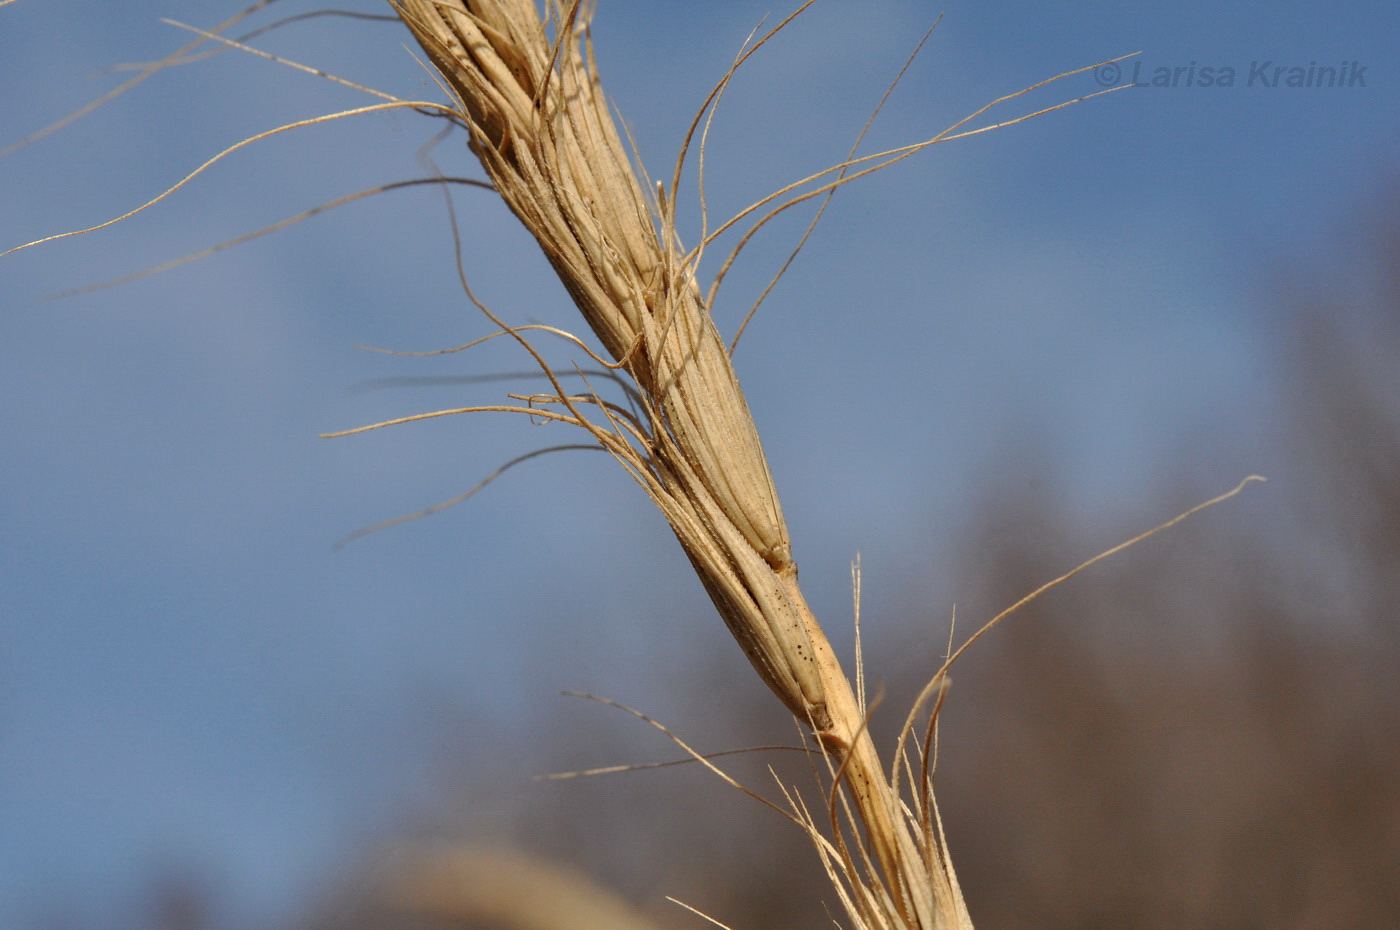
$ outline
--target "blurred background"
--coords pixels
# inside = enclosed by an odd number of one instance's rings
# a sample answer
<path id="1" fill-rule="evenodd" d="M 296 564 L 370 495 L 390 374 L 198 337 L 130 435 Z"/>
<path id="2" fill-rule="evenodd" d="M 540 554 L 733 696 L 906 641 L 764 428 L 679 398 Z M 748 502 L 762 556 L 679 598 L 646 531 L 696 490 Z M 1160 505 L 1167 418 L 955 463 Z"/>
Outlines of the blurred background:
<path id="1" fill-rule="evenodd" d="M 1400 365 L 1400 199 L 1396 78 L 1400 12 L 1392 4 L 1082 4 L 1074 8 L 822 0 L 744 66 L 709 131 L 705 187 L 711 227 L 776 188 L 839 162 L 901 63 L 939 11 L 944 20 L 865 140 L 867 153 L 927 138 L 991 100 L 1063 71 L 1137 51 L 1120 74 L 1081 73 L 985 115 L 987 124 L 1166 69 L 1166 86 L 1131 88 L 1006 129 L 938 147 L 846 188 L 740 343 L 736 360 L 783 498 L 809 598 L 850 660 L 852 559 L 860 553 L 866 673 L 886 694 L 874 724 L 887 738 L 944 651 L 955 606 L 961 633 L 1080 561 L 1258 473 L 1271 481 L 1095 568 L 1013 617 L 957 668 L 942 727 L 939 786 L 953 858 L 979 928 L 1332 928 L 1400 926 Z M 463 506 L 332 549 L 348 532 L 458 495 L 514 456 L 579 437 L 505 417 L 445 418 L 333 441 L 316 434 L 530 389 L 528 358 L 504 343 L 431 359 L 372 355 L 357 345 L 421 351 L 459 345 L 491 329 L 460 294 L 442 191 L 429 185 L 373 196 L 193 264 L 97 292 L 45 300 L 214 245 L 356 190 L 432 174 L 422 153 L 440 124 L 408 111 L 361 116 L 281 135 L 239 151 L 157 206 L 112 228 L 5 257 L 0 302 L 0 926 L 52 930 L 291 930 L 513 926 L 466 891 L 520 885 L 537 900 L 590 881 L 645 927 L 701 926 L 670 894 L 739 929 L 829 926 L 824 880 L 798 831 L 693 766 L 543 783 L 537 774 L 676 758 L 676 749 L 641 721 L 559 692 L 591 691 L 645 710 L 703 752 L 795 742 L 796 731 L 724 632 L 658 513 L 604 456 L 568 452 L 523 463 Z M 0 248 L 107 220 L 145 202 L 225 146 L 277 125 L 375 102 L 363 93 L 235 51 L 162 72 L 68 127 L 0 157 Z M 189 39 L 162 16 L 212 29 L 235 4 L 18 0 L 0 9 L 5 147 L 80 108 Z M 746 0 L 685 5 L 603 0 L 593 28 L 603 77 L 653 176 L 667 177 L 689 120 L 761 17 L 789 10 Z M 456 190 L 465 268 L 480 296 L 507 320 L 583 328 L 535 246 L 487 192 Z M 439 99 L 399 24 L 341 15 L 304 18 L 252 40 L 257 47 L 406 98 Z M 810 213 L 775 223 L 743 254 L 714 311 L 730 334 L 799 238 Z M 1361 69 L 1347 87 L 1247 86 L 1251 67 Z M 802 762 L 766 752 L 730 760 L 733 774 L 773 797 L 769 764 L 811 791 Z M 430 150 L 444 174 L 482 176 L 457 136 Z M 281 0 L 232 34 L 318 8 Z M 1237 69 L 1235 87 L 1196 83 L 1206 67 Z M 691 243 L 701 230 L 693 173 L 685 205 Z M 378 2 L 350 0 L 346 12 L 384 14 Z"/>

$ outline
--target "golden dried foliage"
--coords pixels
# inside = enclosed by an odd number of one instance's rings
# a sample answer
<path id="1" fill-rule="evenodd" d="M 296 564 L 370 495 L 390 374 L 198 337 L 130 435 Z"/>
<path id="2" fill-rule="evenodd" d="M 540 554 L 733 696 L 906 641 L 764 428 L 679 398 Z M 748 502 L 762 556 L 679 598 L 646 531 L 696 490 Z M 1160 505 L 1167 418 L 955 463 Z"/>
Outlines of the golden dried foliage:
<path id="1" fill-rule="evenodd" d="M 696 252 L 686 252 L 677 239 L 671 198 L 650 199 L 621 140 L 595 69 L 579 5 L 550 4 L 546 22 L 531 0 L 403 0 L 395 6 L 450 90 L 475 152 L 503 199 L 534 236 L 615 366 L 629 374 L 644 404 L 634 414 L 591 394 L 570 395 L 547 369 L 556 393 L 532 399 L 588 431 L 623 463 L 662 510 L 724 620 L 760 675 L 793 714 L 808 724 L 848 785 L 873 853 L 847 847 L 838 835 L 825 853 L 839 871 L 884 881 L 853 881 L 843 892 L 848 911 L 864 925 L 934 928 L 971 926 L 940 842 L 921 849 L 909 829 L 865 729 L 864 712 L 798 585 L 789 536 L 759 437 L 725 347 L 695 277 Z"/>
<path id="2" fill-rule="evenodd" d="M 815 737 L 830 780 L 823 805 L 813 810 L 796 790 L 784 788 L 788 816 L 807 832 L 853 927 L 895 930 L 970 930 L 971 922 L 949 857 L 933 792 L 934 732 L 950 666 L 976 638 L 1029 598 L 997 616 L 968 640 L 933 677 L 910 712 L 888 771 L 869 737 L 863 683 L 854 688 L 799 588 L 791 541 L 759 436 L 709 305 L 738 252 L 772 217 L 933 145 L 1006 126 L 1079 102 L 1071 100 L 972 130 L 962 127 L 995 106 L 1086 68 L 1063 74 L 994 100 L 928 140 L 843 162 L 785 187 L 747 207 L 688 250 L 680 242 L 674 210 L 685 158 L 701 122 L 741 63 L 793 17 L 745 48 L 694 118 L 668 186 L 652 186 L 623 143 L 598 76 L 580 1 L 546 0 L 543 15 L 532 0 L 389 0 L 437 72 L 451 104 L 399 100 L 371 90 L 386 102 L 301 121 L 250 137 L 219 153 L 168 190 L 127 214 L 97 226 L 36 240 L 18 248 L 102 229 L 158 203 L 229 153 L 274 134 L 339 118 L 406 107 L 446 117 L 464 129 L 496 192 L 534 237 L 608 357 L 597 355 L 582 339 L 545 325 L 510 326 L 466 292 L 500 330 L 483 338 L 512 337 L 535 360 L 550 386 L 549 392 L 511 396 L 517 403 L 469 407 L 414 415 L 328 435 L 345 435 L 416 420 L 471 412 L 506 412 L 573 424 L 622 464 L 662 511 L 728 628 L 764 682 Z M 621 385 L 626 404 L 602 397 L 580 369 L 583 391 L 568 391 L 527 336 L 538 330 L 564 337 L 608 370 L 601 377 Z M 745 220 L 751 223 L 705 292 L 696 272 L 706 245 Z M 186 60 L 189 48 L 150 66 L 126 86 L 161 68 Z M 244 44 L 195 29 L 202 37 L 245 49 Z M 1074 575 L 1096 558 L 1036 591 L 1031 598 Z M 225 27 L 271 1 L 262 0 Z M 706 757 L 692 756 L 723 776 Z"/>

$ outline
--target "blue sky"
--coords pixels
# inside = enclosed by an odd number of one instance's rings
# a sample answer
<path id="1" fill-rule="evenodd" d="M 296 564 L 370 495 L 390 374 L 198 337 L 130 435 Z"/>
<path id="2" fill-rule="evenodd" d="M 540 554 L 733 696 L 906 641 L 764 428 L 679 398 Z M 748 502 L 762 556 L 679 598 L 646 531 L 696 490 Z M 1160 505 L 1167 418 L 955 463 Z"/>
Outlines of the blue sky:
<path id="1" fill-rule="evenodd" d="M 685 647 L 713 648 L 723 637 L 658 516 L 610 462 L 587 454 L 530 462 L 463 508 L 331 551 L 347 531 L 454 495 L 512 456 L 573 437 L 498 418 L 442 420 L 331 442 L 317 433 L 498 396 L 494 383 L 384 388 L 383 380 L 525 369 L 508 345 L 428 361 L 366 354 L 356 344 L 423 350 L 462 343 L 486 330 L 457 292 L 441 195 L 423 188 L 364 201 L 193 265 L 96 293 L 44 302 L 42 295 L 142 269 L 368 186 L 422 175 L 415 154 L 438 126 L 405 111 L 315 127 L 241 151 L 147 213 L 111 229 L 5 257 L 0 287 L 0 926 L 27 926 L 56 900 L 103 927 L 133 921 L 150 871 L 184 863 L 216 881 L 224 926 L 267 926 L 342 860 L 345 850 L 433 797 L 448 707 L 462 709 L 483 770 L 507 782 L 534 772 L 520 733 L 556 714 L 560 688 L 602 691 L 662 713 Z M 1270 411 L 1273 275 L 1300 262 L 1336 263 L 1357 234 L 1353 222 L 1394 174 L 1399 13 L 1392 4 L 930 4 L 820 2 L 740 73 L 716 118 L 707 165 L 711 211 L 720 216 L 839 160 L 903 57 L 940 9 L 944 22 L 871 133 L 867 151 L 924 139 L 989 100 L 1059 72 L 1134 51 L 1151 68 L 1203 67 L 1363 63 L 1364 88 L 1171 87 L 1124 90 L 1006 130 L 935 148 L 838 195 L 822 228 L 746 336 L 736 361 L 766 442 L 814 604 L 844 622 L 850 555 L 864 554 L 867 631 L 877 630 L 884 592 L 941 566 L 975 487 L 1025 474 L 1006 454 L 1033 435 L 1086 513 L 1131 503 L 1186 437 L 1204 450 L 1192 467 L 1214 488 L 1274 465 L 1256 427 Z M 164 73 L 61 132 L 0 160 L 0 247 L 106 220 L 148 199 L 222 147 L 281 123 L 365 104 L 363 94 L 233 52 Z M 159 57 L 186 40 L 163 16 L 211 26 L 235 9 L 212 3 L 21 0 L 0 9 L 5 145 L 66 114 L 118 82 L 104 67 Z M 775 7 L 751 1 L 669 5 L 603 0 L 594 28 L 604 78 L 654 175 L 666 170 L 685 125 L 750 28 Z M 499 314 L 581 329 L 535 247 L 486 193 L 459 195 L 468 273 Z M 260 47 L 404 97 L 434 95 L 397 25 L 318 19 L 258 40 Z M 777 223 L 734 273 L 715 315 L 730 332 L 800 229 Z M 1007 105 L 1007 116 L 1100 89 L 1086 73 Z M 481 174 L 456 139 L 434 152 L 447 173 Z M 273 16 L 315 8 L 282 0 Z"/>

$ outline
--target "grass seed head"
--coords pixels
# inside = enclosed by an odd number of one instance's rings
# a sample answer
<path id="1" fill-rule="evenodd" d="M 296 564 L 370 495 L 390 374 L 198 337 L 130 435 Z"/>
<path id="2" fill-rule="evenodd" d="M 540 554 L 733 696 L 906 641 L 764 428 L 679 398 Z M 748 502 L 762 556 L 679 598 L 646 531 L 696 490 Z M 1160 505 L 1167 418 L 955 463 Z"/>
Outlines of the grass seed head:
<path id="1" fill-rule="evenodd" d="M 764 680 L 796 716 L 826 724 L 825 697 L 800 597 L 790 579 L 795 573 L 789 536 L 759 437 L 725 346 L 699 290 L 692 261 L 673 237 L 659 234 L 653 205 L 619 136 L 596 73 L 579 9 L 552 2 L 545 22 L 531 0 L 401 0 L 395 6 L 454 96 L 474 150 L 505 202 L 532 234 L 604 349 L 631 378 L 644 402 L 644 418 L 626 427 L 600 400 L 593 405 L 603 416 L 581 417 L 581 403 L 566 403 L 601 443 L 624 461 L 666 516 L 727 625 Z"/>

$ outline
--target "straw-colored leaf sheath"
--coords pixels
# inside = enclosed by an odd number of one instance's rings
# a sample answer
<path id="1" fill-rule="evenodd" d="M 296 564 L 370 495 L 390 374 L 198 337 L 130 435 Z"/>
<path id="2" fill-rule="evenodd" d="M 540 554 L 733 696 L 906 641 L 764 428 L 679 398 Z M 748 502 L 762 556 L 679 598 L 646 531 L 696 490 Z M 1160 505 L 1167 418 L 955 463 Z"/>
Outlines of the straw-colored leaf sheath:
<path id="1" fill-rule="evenodd" d="M 866 834 L 853 849 L 828 847 L 845 872 L 869 873 L 876 885 L 856 883 L 848 909 L 862 927 L 971 927 L 940 843 L 916 843 L 878 761 L 847 679 L 800 592 L 787 529 L 756 429 L 731 364 L 664 205 L 659 225 L 609 111 L 576 9 L 550 0 L 546 24 L 531 0 L 397 0 L 395 7 L 451 90 L 470 133 L 470 145 L 509 207 L 532 233 L 598 339 L 633 380 L 645 404 L 637 419 L 591 394 L 571 395 L 555 384 L 555 395 L 534 400 L 554 405 L 624 463 L 664 513 L 720 613 L 759 674 L 793 714 L 808 723 L 843 774 Z M 875 862 L 862 861 L 867 840 Z"/>

